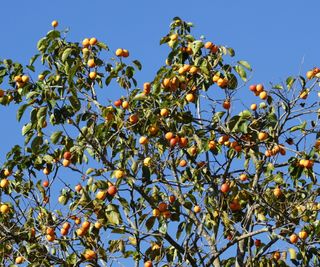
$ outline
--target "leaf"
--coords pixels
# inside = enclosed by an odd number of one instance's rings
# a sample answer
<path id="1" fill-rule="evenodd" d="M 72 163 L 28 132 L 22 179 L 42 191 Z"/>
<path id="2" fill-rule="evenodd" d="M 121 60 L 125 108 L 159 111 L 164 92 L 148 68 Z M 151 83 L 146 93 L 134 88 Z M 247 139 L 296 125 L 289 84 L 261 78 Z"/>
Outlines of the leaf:
<path id="1" fill-rule="evenodd" d="M 232 57 L 236 56 L 235 55 L 235 53 L 234 49 L 229 47 L 230 48 L 226 48 L 228 54 Z"/>
<path id="2" fill-rule="evenodd" d="M 99 47 L 102 49 L 109 50 L 108 46 L 104 43 L 102 42 L 98 42 L 97 45 Z"/>
<path id="3" fill-rule="evenodd" d="M 117 206 L 112 204 L 109 204 L 107 207 L 106 212 L 106 216 L 108 220 L 108 224 L 109 223 L 113 225 L 118 225 L 122 223 L 122 220 Z"/>
<path id="4" fill-rule="evenodd" d="M 132 100 L 135 101 L 142 100 L 146 100 L 147 98 L 147 96 L 143 93 L 139 93 L 141 94 L 138 94 L 135 96 L 134 97 Z"/>
<path id="5" fill-rule="evenodd" d="M 73 49 L 72 48 L 68 48 L 66 49 L 65 49 L 61 57 L 62 62 L 65 62 L 66 60 L 72 52 Z"/>
<path id="6" fill-rule="evenodd" d="M 76 253 L 71 253 L 73 254 L 68 255 L 66 259 L 66 263 L 70 264 L 71 266 L 75 266 L 77 261 L 77 257 Z"/>
<path id="7" fill-rule="evenodd" d="M 288 89 L 291 89 L 293 85 L 296 80 L 294 77 L 288 77 L 286 80 L 286 84 Z"/>
<path id="8" fill-rule="evenodd" d="M 164 220 L 160 225 L 159 232 L 163 234 L 166 234 L 167 232 L 167 224 Z"/>
<path id="9" fill-rule="evenodd" d="M 194 54 L 198 54 L 197 53 L 204 45 L 202 41 L 198 40 L 196 42 L 195 40 L 192 44 L 192 49 Z"/>
<path id="10" fill-rule="evenodd" d="M 48 45 L 48 42 L 46 37 L 44 37 L 38 41 L 37 45 L 37 49 L 42 52 L 44 52 L 46 49 Z"/>
<path id="11" fill-rule="evenodd" d="M 37 112 L 37 119 L 40 119 L 41 117 L 45 117 L 47 113 L 47 106 L 46 106 L 39 108 L 39 110 Z"/>
<path id="12" fill-rule="evenodd" d="M 247 69 L 251 71 L 252 71 L 252 69 L 249 63 L 246 61 L 240 60 L 242 61 L 238 61 L 238 63 Z"/>
<path id="13" fill-rule="evenodd" d="M 245 71 L 243 67 L 239 65 L 236 65 L 234 68 L 239 75 L 243 81 L 247 81 L 247 76 Z"/>
<path id="14" fill-rule="evenodd" d="M 136 60 L 134 60 L 132 61 L 134 65 L 139 69 L 137 70 L 141 70 L 142 69 L 142 65 L 141 65 L 140 61 Z"/>
<path id="15" fill-rule="evenodd" d="M 297 258 L 296 250 L 293 248 L 289 248 L 288 251 L 290 255 L 290 260 L 296 260 Z"/>
<path id="16" fill-rule="evenodd" d="M 154 225 L 156 217 L 152 216 L 146 221 L 146 223 L 145 224 L 148 231 L 150 231 L 151 228 L 152 230 L 153 225 Z"/>
<path id="17" fill-rule="evenodd" d="M 291 127 L 290 132 L 293 132 L 299 130 L 304 130 L 307 124 L 307 122 L 305 121 L 299 125 Z"/>
<path id="18" fill-rule="evenodd" d="M 36 60 L 40 55 L 41 54 L 37 54 L 33 56 L 30 60 L 29 65 L 32 66 Z"/>
<path id="19" fill-rule="evenodd" d="M 51 155 L 47 155 L 43 156 L 43 159 L 45 162 L 50 164 L 53 163 L 54 159 Z"/>
<path id="20" fill-rule="evenodd" d="M 32 125 L 33 124 L 29 123 L 25 125 L 24 125 L 22 129 L 22 135 L 24 136 L 32 129 Z"/>
<path id="21" fill-rule="evenodd" d="M 240 112 L 239 115 L 242 119 L 247 119 L 251 118 L 252 115 L 250 111 L 248 110 L 244 110 Z"/>
<path id="22" fill-rule="evenodd" d="M 36 136 L 33 140 L 31 144 L 31 148 L 34 153 L 38 152 L 38 151 L 40 147 L 43 143 L 43 138 L 40 136 Z"/>
<path id="23" fill-rule="evenodd" d="M 166 36 L 162 38 L 161 37 L 160 44 L 161 45 L 170 41 L 170 37 L 168 36 Z"/>
<path id="24" fill-rule="evenodd" d="M 17 120 L 20 121 L 26 109 L 29 105 L 27 104 L 23 104 L 25 105 L 20 106 L 17 112 Z"/>
<path id="25" fill-rule="evenodd" d="M 185 226 L 185 222 L 181 222 L 178 227 L 176 234 L 176 239 L 178 240 L 180 237 L 183 230 Z"/>
<path id="26" fill-rule="evenodd" d="M 80 110 L 81 106 L 81 103 L 78 98 L 74 96 L 70 96 L 69 99 L 71 105 L 76 111 Z"/>
<path id="27" fill-rule="evenodd" d="M 54 132 L 50 137 L 51 142 L 54 144 L 55 144 L 57 143 L 59 139 L 62 135 L 63 132 L 61 131 L 56 131 L 58 132 Z"/>
<path id="28" fill-rule="evenodd" d="M 274 84 L 272 88 L 274 89 L 278 89 L 279 90 L 283 89 L 283 86 L 279 84 L 276 84 L 275 86 Z"/>
<path id="29" fill-rule="evenodd" d="M 39 94 L 39 92 L 33 91 L 30 92 L 26 95 L 26 99 L 29 99 L 33 97 L 34 96 Z"/>
<path id="30" fill-rule="evenodd" d="M 306 82 L 304 77 L 300 76 L 299 77 L 299 78 L 302 88 L 305 88 Z"/>

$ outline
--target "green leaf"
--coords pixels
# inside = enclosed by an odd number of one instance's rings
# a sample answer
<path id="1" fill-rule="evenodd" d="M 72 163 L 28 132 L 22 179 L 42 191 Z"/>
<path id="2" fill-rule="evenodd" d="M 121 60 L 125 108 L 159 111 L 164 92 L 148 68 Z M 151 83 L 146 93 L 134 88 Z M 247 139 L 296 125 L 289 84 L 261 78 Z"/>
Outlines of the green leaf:
<path id="1" fill-rule="evenodd" d="M 161 222 L 159 230 L 160 233 L 165 234 L 167 233 L 167 224 L 164 220 L 163 222 Z"/>
<path id="2" fill-rule="evenodd" d="M 42 107 L 38 110 L 37 115 L 37 119 L 42 118 L 40 117 L 45 117 L 47 113 L 47 106 L 43 106 L 45 107 Z"/>
<path id="3" fill-rule="evenodd" d="M 139 101 L 147 99 L 147 96 L 143 93 L 139 93 L 141 94 L 138 94 L 135 96 L 134 97 L 132 100 L 135 101 L 141 100 Z"/>
<path id="4" fill-rule="evenodd" d="M 276 84 L 275 86 L 274 84 L 272 88 L 274 89 L 278 89 L 279 90 L 283 89 L 283 86 L 279 84 Z"/>
<path id="5" fill-rule="evenodd" d="M 66 259 L 66 263 L 70 264 L 71 266 L 75 266 L 77 261 L 77 257 L 76 253 L 71 253 L 73 254 L 68 255 Z"/>
<path id="6" fill-rule="evenodd" d="M 37 54 L 33 56 L 30 60 L 29 65 L 32 66 L 36 60 L 40 55 L 41 54 Z"/>
<path id="7" fill-rule="evenodd" d="M 53 144 L 56 144 L 57 143 L 59 139 L 62 135 L 63 132 L 61 131 L 56 131 L 58 132 L 54 132 L 51 136 L 50 139 Z"/>
<path id="8" fill-rule="evenodd" d="M 51 155 L 47 155 L 43 156 L 43 159 L 45 162 L 50 164 L 53 163 L 54 159 Z"/>
<path id="9" fill-rule="evenodd" d="M 299 125 L 291 127 L 290 132 L 293 132 L 299 130 L 305 130 L 305 128 L 307 124 L 307 122 L 305 121 Z"/>
<path id="10" fill-rule="evenodd" d="M 112 204 L 109 204 L 106 209 L 106 216 L 108 220 L 108 224 L 109 223 L 113 225 L 118 225 L 122 223 L 122 220 L 117 206 Z"/>
<path id="11" fill-rule="evenodd" d="M 37 45 L 37 49 L 42 52 L 44 52 L 46 49 L 48 45 L 48 42 L 46 37 L 44 37 L 38 41 Z"/>
<path id="12" fill-rule="evenodd" d="M 161 37 L 160 44 L 161 45 L 170 41 L 170 37 L 168 36 L 166 36 L 162 38 Z"/>
<path id="13" fill-rule="evenodd" d="M 68 48 L 66 49 L 65 49 L 61 57 L 62 62 L 65 62 L 66 60 L 72 52 L 73 49 L 72 48 Z"/>
<path id="14" fill-rule="evenodd" d="M 80 110 L 81 106 L 81 103 L 78 98 L 74 96 L 70 96 L 69 99 L 71 105 L 76 111 Z"/>
<path id="15" fill-rule="evenodd" d="M 104 43 L 102 42 L 98 42 L 97 45 L 99 47 L 102 49 L 109 50 L 108 46 Z"/>
<path id="16" fill-rule="evenodd" d="M 239 75 L 243 81 L 247 81 L 247 76 L 245 71 L 243 67 L 239 65 L 236 65 L 234 68 Z"/>
<path id="17" fill-rule="evenodd" d="M 20 121 L 26 109 L 29 105 L 27 104 L 23 104 L 25 105 L 20 106 L 17 112 L 17 120 Z"/>
<path id="18" fill-rule="evenodd" d="M 291 89 L 293 85 L 296 80 L 294 77 L 288 77 L 286 80 L 286 84 L 288 89 Z"/>
<path id="19" fill-rule="evenodd" d="M 39 136 L 36 136 L 33 140 L 31 144 L 31 148 L 34 153 L 38 152 L 40 147 L 43 143 L 43 138 Z"/>
<path id="20" fill-rule="evenodd" d="M 230 48 L 226 48 L 228 54 L 232 57 L 236 56 L 235 55 L 235 53 L 234 49 L 229 47 Z"/>
<path id="21" fill-rule="evenodd" d="M 33 124 L 29 123 L 25 125 L 24 125 L 22 129 L 22 135 L 24 136 L 32 129 L 32 125 Z"/>
<path id="22" fill-rule="evenodd" d="M 250 111 L 248 110 L 244 110 L 240 112 L 239 115 L 242 119 L 247 119 L 251 118 L 252 115 Z"/>
<path id="23" fill-rule="evenodd" d="M 198 40 L 196 42 L 195 40 L 192 44 L 192 49 L 194 54 L 196 54 L 204 45 L 202 41 Z"/>
<path id="24" fill-rule="evenodd" d="M 238 63 L 247 69 L 251 71 L 252 71 L 252 69 L 249 63 L 246 61 L 240 60 L 242 61 L 238 61 Z"/>
<path id="25" fill-rule="evenodd" d="M 141 70 L 142 69 L 142 65 L 141 65 L 140 61 L 136 60 L 134 60 L 132 61 L 134 65 L 139 69 L 137 70 Z"/>
<path id="26" fill-rule="evenodd" d="M 146 227 L 149 232 L 150 230 L 150 228 L 151 230 L 155 222 L 156 217 L 152 216 L 146 221 Z"/>

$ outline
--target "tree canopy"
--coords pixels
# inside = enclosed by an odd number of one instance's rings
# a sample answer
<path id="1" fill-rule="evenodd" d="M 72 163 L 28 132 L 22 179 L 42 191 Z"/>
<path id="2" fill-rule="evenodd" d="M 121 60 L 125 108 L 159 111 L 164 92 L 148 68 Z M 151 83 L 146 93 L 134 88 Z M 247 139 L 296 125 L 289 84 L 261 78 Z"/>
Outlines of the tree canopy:
<path id="1" fill-rule="evenodd" d="M 176 17 L 172 21 L 168 34 L 160 39 L 160 44 L 169 46 L 168 56 L 153 78 L 148 81 L 137 81 L 135 74 L 143 68 L 139 60 L 134 60 L 126 48 L 110 49 L 108 45 L 93 37 L 79 42 L 68 41 L 66 32 L 58 30 L 58 21 L 53 21 L 51 30 L 37 44 L 38 53 L 31 58 L 27 67 L 8 59 L 0 61 L 0 96 L 0 103 L 5 106 L 18 105 L 17 120 L 23 122 L 22 132 L 24 144 L 13 146 L 1 168 L 0 197 L 0 260 L 2 266 L 15 266 L 19 264 L 27 266 L 198 266 L 320 266 L 319 244 L 320 240 L 319 204 L 319 102 L 317 98 L 320 70 L 314 67 L 303 76 L 299 75 L 285 78 L 283 83 L 275 84 L 251 83 L 251 66 L 247 61 L 236 58 L 234 49 L 191 35 L 193 24 Z M 112 101 L 105 100 L 109 90 L 122 90 L 121 97 Z"/>

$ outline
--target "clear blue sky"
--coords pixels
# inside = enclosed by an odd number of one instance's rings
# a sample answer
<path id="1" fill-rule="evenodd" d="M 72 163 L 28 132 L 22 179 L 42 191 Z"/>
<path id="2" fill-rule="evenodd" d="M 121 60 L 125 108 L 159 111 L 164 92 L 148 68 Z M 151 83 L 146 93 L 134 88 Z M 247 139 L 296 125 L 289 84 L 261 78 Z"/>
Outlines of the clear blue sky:
<path id="1" fill-rule="evenodd" d="M 219 1 L 215 0 L 194 1 L 166 0 L 157 1 L 143 0 L 127 0 L 117 1 L 99 0 L 81 1 L 64 0 L 46 1 L 35 0 L 27 1 L 2 1 L 1 5 L 0 22 L 1 28 L 0 59 L 8 58 L 24 63 L 28 63 L 30 57 L 36 53 L 36 42 L 51 29 L 51 20 L 59 20 L 59 29 L 71 28 L 67 39 L 80 42 L 83 38 L 94 36 L 106 43 L 113 50 L 119 47 L 127 48 L 133 58 L 139 59 L 143 65 L 143 69 L 139 76 L 141 85 L 143 81 L 151 80 L 158 67 L 164 64 L 168 48 L 159 46 L 159 39 L 167 33 L 169 24 L 174 16 L 178 16 L 185 20 L 193 22 L 195 26 L 194 33 L 197 38 L 202 35 L 216 43 L 235 48 L 237 59 L 243 59 L 249 61 L 254 70 L 253 82 L 269 83 L 269 81 L 278 82 L 291 75 L 303 73 L 316 66 L 320 67 L 320 54 L 319 49 L 320 37 L 318 29 L 320 4 L 319 0 L 300 1 L 296 0 L 287 1 L 275 0 L 264 1 L 250 0 Z M 15 107 L 5 108 L 0 105 L 0 110 L 2 125 L 0 133 L 0 160 L 4 160 L 4 155 L 16 142 L 21 143 L 22 139 L 20 130 L 22 125 L 15 122 Z M 3 84 L 0 88 L 8 89 Z M 110 99 L 114 92 L 110 91 Z"/>
<path id="2" fill-rule="evenodd" d="M 317 30 L 319 21 L 318 12 L 320 8 L 320 1 L 312 0 L 305 2 L 296 0 L 290 1 L 271 0 L 267 1 L 256 1 L 252 0 L 242 1 L 219 1 L 215 0 L 195 1 L 173 1 L 169 0 L 155 1 L 140 0 L 104 1 L 100 0 L 82 1 L 59 0 L 53 1 L 21 1 L 2 1 L 1 6 L 0 24 L 1 28 L 0 58 L 10 58 L 27 64 L 30 57 L 36 53 L 36 43 L 51 28 L 50 24 L 53 19 L 60 21 L 59 29 L 70 27 L 69 40 L 80 41 L 85 37 L 95 36 L 109 45 L 112 50 L 118 47 L 125 47 L 130 50 L 132 57 L 140 59 L 143 64 L 143 70 L 139 77 L 143 80 L 151 80 L 157 68 L 163 64 L 168 49 L 159 46 L 159 40 L 161 36 L 167 33 L 169 23 L 174 16 L 179 16 L 185 20 L 193 22 L 196 26 L 194 32 L 198 38 L 202 34 L 216 43 L 233 47 L 236 51 L 237 59 L 247 59 L 254 68 L 254 82 L 278 82 L 292 74 L 298 74 L 300 70 L 304 73 L 309 69 L 320 63 L 319 45 L 320 37 Z M 0 148 L 0 153 L 4 153 L 14 143 L 21 137 L 15 121 L 15 113 L 13 108 L 7 109 L 0 107 L 0 111 L 2 115 L 2 123 L 6 122 L 6 130 L 0 131 L 0 138 L 7 141 Z"/>

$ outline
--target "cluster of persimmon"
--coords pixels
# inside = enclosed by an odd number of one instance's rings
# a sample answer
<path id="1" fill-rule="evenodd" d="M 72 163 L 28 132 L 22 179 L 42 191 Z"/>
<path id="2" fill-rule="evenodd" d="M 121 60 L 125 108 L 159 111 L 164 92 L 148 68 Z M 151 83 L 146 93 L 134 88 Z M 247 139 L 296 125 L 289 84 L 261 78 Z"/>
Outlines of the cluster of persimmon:
<path id="1" fill-rule="evenodd" d="M 258 96 L 261 98 L 259 99 L 265 100 L 269 97 L 268 96 L 267 92 L 266 92 L 264 87 L 263 84 L 258 84 L 256 85 L 254 84 L 249 86 L 250 91 L 251 91 L 256 95 L 254 96 Z"/>
<path id="2" fill-rule="evenodd" d="M 125 110 L 129 109 L 129 102 L 126 100 L 119 99 L 115 101 L 114 102 L 114 106 L 118 108 L 122 107 Z M 130 114 L 128 119 L 129 123 L 134 124 L 136 124 L 139 120 L 139 115 L 134 113 L 135 114 Z M 108 121 L 113 118 L 114 115 L 112 111 L 109 113 L 108 113 L 110 117 L 105 117 L 106 121 Z"/>
<path id="3" fill-rule="evenodd" d="M 192 55 L 193 54 L 193 50 L 192 49 L 190 46 L 182 46 L 180 49 L 181 52 L 184 53 L 189 54 L 187 55 Z"/>
<path id="4" fill-rule="evenodd" d="M 241 205 L 239 200 L 237 196 L 231 200 L 229 204 L 229 207 L 232 212 L 237 212 L 241 210 Z M 222 194 L 226 195 L 234 185 L 234 181 L 226 181 L 221 185 L 220 190 L 222 193 Z"/>
<path id="5" fill-rule="evenodd" d="M 179 87 L 182 91 L 183 90 L 187 88 L 187 84 L 184 82 L 180 82 L 179 78 L 175 76 L 171 78 L 164 78 L 162 82 L 162 86 L 165 90 L 172 91 L 176 91 Z"/>
<path id="6" fill-rule="evenodd" d="M 71 163 L 71 158 L 72 156 L 71 152 L 67 151 L 63 154 L 63 159 L 62 163 L 64 167 L 66 167 L 70 165 Z"/>
<path id="7" fill-rule="evenodd" d="M 209 41 L 205 43 L 204 46 L 206 49 L 210 50 L 211 53 L 215 53 L 218 52 L 219 48 L 218 46 L 213 43 Z"/>
<path id="8" fill-rule="evenodd" d="M 119 100 L 114 101 L 114 105 L 118 108 L 121 107 L 126 110 L 127 109 L 129 109 L 129 102 L 125 100 L 124 101 L 121 99 L 117 99 Z"/>
<path id="9" fill-rule="evenodd" d="M 299 166 L 303 168 L 310 169 L 312 168 L 314 164 L 314 160 L 308 159 L 300 159 L 298 163 Z"/>
<path id="10" fill-rule="evenodd" d="M 69 222 L 65 222 L 62 226 L 61 230 L 60 231 L 60 232 L 62 236 L 66 236 L 69 232 L 71 225 Z"/>
<path id="11" fill-rule="evenodd" d="M 49 242 L 53 242 L 56 238 L 55 229 L 51 227 L 48 227 L 46 230 L 46 238 Z"/>
<path id="12" fill-rule="evenodd" d="M 1 179 L 0 183 L 0 187 L 4 189 L 8 187 L 10 182 L 9 183 L 8 177 L 13 173 L 10 170 L 6 169 L 5 168 L 3 172 L 4 178 Z"/>
<path id="13" fill-rule="evenodd" d="M 71 163 L 72 153 L 70 151 L 66 151 L 65 153 L 64 151 L 63 157 L 62 164 L 64 167 L 68 167 Z M 43 172 L 45 175 L 49 175 L 50 174 L 52 170 L 51 171 L 51 166 L 47 165 L 47 166 L 43 168 Z M 54 159 L 53 162 L 56 163 L 58 162 L 58 159 Z M 43 184 L 44 187 L 46 187 L 50 184 L 48 183 L 46 186 Z M 48 181 L 44 181 L 45 185 Z"/>
<path id="14" fill-rule="evenodd" d="M 83 49 L 84 48 L 88 48 L 88 47 L 96 45 L 98 42 L 98 40 L 94 37 L 90 38 L 85 38 L 82 42 Z"/>
<path id="15" fill-rule="evenodd" d="M 3 174 L 5 177 L 6 178 L 2 178 L 0 182 L 0 186 L 3 190 L 4 189 L 8 187 L 10 183 L 8 179 L 8 177 L 13 173 L 10 170 L 6 169 L 4 169 Z M 6 203 L 1 203 L 0 206 L 0 213 L 4 215 L 10 212 L 10 206 Z"/>
<path id="16" fill-rule="evenodd" d="M 89 221 L 85 221 L 81 224 L 80 229 L 79 227 L 76 231 L 77 236 L 82 236 L 86 235 L 89 229 L 90 229 L 91 223 Z"/>
<path id="17" fill-rule="evenodd" d="M 158 207 L 153 209 L 152 214 L 153 216 L 159 218 L 157 217 L 161 217 L 160 216 L 166 219 L 169 219 L 171 216 L 171 212 L 170 212 L 168 204 L 165 202 L 160 202 L 158 205 Z M 170 195 L 168 199 L 169 203 L 169 204 L 173 204 L 176 200 L 175 196 L 174 195 Z"/>
<path id="18" fill-rule="evenodd" d="M 172 46 L 173 48 L 173 46 L 179 38 L 179 35 L 176 33 L 174 33 L 170 35 L 169 38 L 170 42 L 169 40 L 168 44 L 171 48 Z M 190 45 L 191 44 L 190 42 L 187 46 L 183 45 L 180 49 L 181 52 L 184 53 L 189 54 L 187 55 L 192 55 L 193 53 L 193 51 Z"/>
<path id="19" fill-rule="evenodd" d="M 230 148 L 234 149 L 237 152 L 241 152 L 242 150 L 242 146 L 236 141 L 230 141 L 230 137 L 227 135 L 221 135 L 218 140 L 218 144 L 223 145 Z M 214 141 L 210 141 L 209 144 L 209 149 L 214 150 L 216 146 Z"/>
<path id="20" fill-rule="evenodd" d="M 129 56 L 129 51 L 125 49 L 121 48 L 118 48 L 115 53 L 116 55 L 116 56 L 120 57 L 124 57 L 125 58 Z"/>
<path id="21" fill-rule="evenodd" d="M 313 68 L 312 70 L 310 70 L 306 73 L 306 77 L 309 79 L 313 79 L 319 72 L 320 74 L 320 69 L 317 67 Z"/>
<path id="22" fill-rule="evenodd" d="M 168 132 L 165 134 L 165 138 L 169 143 L 170 147 L 176 147 L 174 146 L 179 145 L 180 148 L 185 148 L 188 144 L 188 138 L 186 137 L 180 137 L 180 136 L 176 134 L 176 135 L 172 132 Z"/>
<path id="23" fill-rule="evenodd" d="M 212 77 L 212 81 L 217 84 L 220 88 L 225 89 L 228 85 L 229 81 L 228 81 L 227 77 L 223 77 L 221 73 L 217 73 Z"/>
<path id="24" fill-rule="evenodd" d="M 102 190 L 98 191 L 96 195 L 96 199 L 100 200 L 102 201 L 106 199 L 107 195 L 113 196 L 112 197 L 116 195 L 118 191 L 117 187 L 111 184 L 110 184 L 107 190 Z"/>
<path id="25" fill-rule="evenodd" d="M 265 151 L 265 155 L 266 157 L 270 157 L 275 156 L 280 153 L 282 155 L 286 155 L 286 151 L 284 145 L 280 144 L 278 145 L 274 145 L 272 149 L 268 149 Z"/>
<path id="26" fill-rule="evenodd" d="M 21 88 L 25 86 L 28 82 L 29 84 L 30 79 L 29 76 L 25 75 L 18 75 L 14 77 L 14 80 L 16 84 L 17 88 Z"/>
<path id="27" fill-rule="evenodd" d="M 90 38 L 85 38 L 82 42 L 83 50 L 82 48 L 82 52 L 85 56 L 86 55 L 89 53 L 89 49 L 90 45 L 92 47 L 98 43 L 98 40 L 94 37 Z M 94 59 L 89 59 L 87 63 L 88 67 L 90 68 L 94 68 L 96 65 Z M 90 71 L 89 76 L 90 79 L 95 80 L 97 77 L 97 72 L 95 71 Z"/>
<path id="28" fill-rule="evenodd" d="M 298 242 L 299 238 L 302 240 L 302 241 L 307 239 L 308 237 L 308 232 L 304 230 L 301 231 L 297 234 L 293 233 L 289 238 L 289 239 L 292 244 L 296 244 Z"/>

